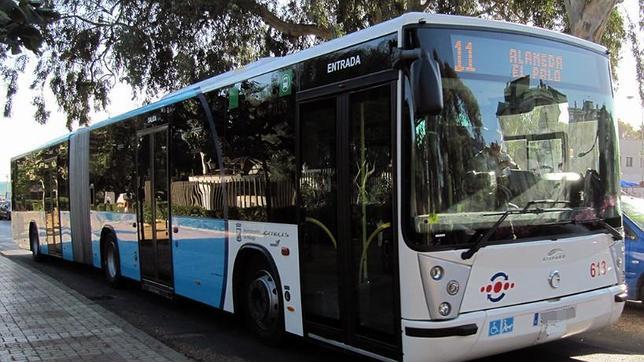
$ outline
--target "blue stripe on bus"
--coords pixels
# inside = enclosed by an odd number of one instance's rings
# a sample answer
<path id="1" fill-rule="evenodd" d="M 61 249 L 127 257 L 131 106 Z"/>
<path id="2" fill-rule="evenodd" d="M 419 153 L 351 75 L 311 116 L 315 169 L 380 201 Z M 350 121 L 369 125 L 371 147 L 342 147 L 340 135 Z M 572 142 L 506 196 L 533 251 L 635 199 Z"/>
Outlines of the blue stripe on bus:
<path id="1" fill-rule="evenodd" d="M 118 244 L 120 267 L 120 271 L 122 276 L 138 281 L 142 280 L 141 279 L 140 272 L 140 265 L 138 253 L 139 253 L 138 242 L 129 241 L 123 240 L 119 240 Z"/>
<path id="2" fill-rule="evenodd" d="M 228 222 L 224 222 L 225 231 L 224 242 L 224 260 L 223 279 L 223 283 L 222 288 L 223 292 L 221 293 L 220 304 L 219 308 L 223 309 L 225 300 L 226 289 L 227 285 L 228 259 L 229 249 L 228 226 Z"/>
<path id="3" fill-rule="evenodd" d="M 181 226 L 186 227 L 197 229 L 213 230 L 218 231 L 223 231 L 221 223 L 222 224 L 223 220 L 219 219 L 215 219 L 198 217 L 173 217 L 173 221 L 179 222 Z"/>
<path id="4" fill-rule="evenodd" d="M 69 261 L 73 261 L 73 249 L 72 242 L 71 240 L 67 242 L 62 242 L 62 249 L 63 259 Z"/>
<path id="5" fill-rule="evenodd" d="M 223 296 L 225 292 L 226 258 L 226 240 L 225 236 L 226 224 L 224 220 L 183 217 L 172 217 L 172 225 L 179 228 L 179 233 L 173 234 L 173 247 L 172 252 L 175 293 L 221 309 Z"/>
<path id="6" fill-rule="evenodd" d="M 111 227 L 114 231 L 117 239 L 117 244 L 119 255 L 119 264 L 121 275 L 124 277 L 139 281 L 141 280 L 138 241 L 136 227 L 132 227 L 132 224 L 137 222 L 136 213 L 126 213 L 111 211 L 91 211 L 93 223 L 97 228 L 93 230 L 93 236 L 97 238 L 92 241 L 93 266 L 101 269 L 100 232 L 98 226 L 102 227 L 107 226 Z"/>
<path id="7" fill-rule="evenodd" d="M 101 262 L 100 241 L 100 240 L 93 239 L 91 240 L 92 250 L 93 267 L 100 268 L 102 267 Z"/>

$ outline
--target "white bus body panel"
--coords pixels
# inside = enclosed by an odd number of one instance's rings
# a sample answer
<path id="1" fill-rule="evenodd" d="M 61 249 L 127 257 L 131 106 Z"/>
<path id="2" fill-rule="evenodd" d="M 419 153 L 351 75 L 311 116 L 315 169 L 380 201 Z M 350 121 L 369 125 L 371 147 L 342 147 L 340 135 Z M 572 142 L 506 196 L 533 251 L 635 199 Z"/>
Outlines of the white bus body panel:
<path id="1" fill-rule="evenodd" d="M 35 222 L 38 228 L 39 237 L 40 243 L 46 246 L 45 211 L 12 211 L 11 216 L 11 228 L 13 238 L 20 248 L 26 249 L 30 249 L 29 230 L 29 226 L 31 221 Z M 44 252 L 41 245 L 41 252 L 44 253 Z"/>
<path id="2" fill-rule="evenodd" d="M 563 239 L 512 243 L 484 247 L 475 254 L 465 295 L 460 309 L 461 313 L 547 299 L 574 294 L 617 284 L 617 279 L 610 250 L 613 240 L 611 236 L 606 234 L 596 234 Z M 557 287 L 551 286 L 550 279 L 555 272 L 559 279 Z M 459 251 L 457 257 L 455 261 L 461 260 Z M 440 253 L 432 255 L 439 257 Z"/>
<path id="3" fill-rule="evenodd" d="M 418 292 L 401 294 L 403 345 L 404 360 L 416 361 L 450 361 L 476 358 L 521 348 L 608 326 L 618 319 L 624 307 L 624 302 L 616 302 L 615 296 L 625 291 L 625 286 L 619 282 L 610 248 L 615 242 L 610 235 L 601 233 L 561 239 L 520 242 L 485 246 L 478 251 L 473 258 L 466 260 L 461 259 L 462 249 L 427 253 L 415 253 L 401 242 L 401 286 Z M 442 261 L 461 264 L 471 269 L 464 290 L 463 300 L 456 318 L 432 322 L 427 312 L 429 303 L 421 307 L 417 300 L 428 301 L 423 291 L 422 278 L 410 273 L 422 273 L 423 268 L 410 266 L 422 262 L 423 257 L 429 257 L 438 263 Z M 459 327 L 472 324 L 477 326 L 476 334 L 465 336 L 435 337 L 411 337 L 406 334 L 406 327 L 426 330 Z M 446 269 L 444 278 L 450 280 L 450 270 Z M 556 282 L 551 281 L 554 272 L 559 276 Z M 413 254 L 424 256 L 413 261 Z M 421 283 L 415 287 L 411 283 Z"/>
<path id="4" fill-rule="evenodd" d="M 410 249 L 405 243 L 401 233 L 398 237 L 399 251 L 400 298 L 401 312 L 401 318 L 415 320 L 428 320 L 430 317 L 422 282 L 418 258 L 419 253 Z"/>
<path id="5" fill-rule="evenodd" d="M 459 361 L 473 359 L 539 344 L 607 326 L 615 322 L 621 315 L 625 302 L 616 303 L 613 298 L 626 290 L 623 284 L 556 299 L 463 314 L 452 320 L 438 322 L 407 320 L 402 320 L 404 360 L 409 361 Z M 476 324 L 478 329 L 477 333 L 469 336 L 456 336 L 437 338 L 408 337 L 404 332 L 406 328 L 419 328 L 424 329 L 458 327 L 467 324 Z M 513 320 L 512 328 L 503 333 L 492 333 L 498 320 Z M 544 312 L 555 316 L 558 311 L 569 310 L 574 307 L 575 314 L 564 315 L 559 319 L 543 320 Z"/>
<path id="6" fill-rule="evenodd" d="M 249 244 L 261 246 L 269 252 L 275 263 L 282 287 L 283 297 L 287 291 L 290 295 L 290 300 L 283 299 L 285 330 L 293 334 L 303 336 L 302 306 L 301 302 L 298 234 L 297 225 L 246 221 L 228 220 L 228 263 L 228 267 L 224 308 L 227 312 L 234 312 L 233 287 L 233 270 L 237 255 L 243 246 Z M 288 248 L 288 255 L 282 255 L 282 248 Z"/>

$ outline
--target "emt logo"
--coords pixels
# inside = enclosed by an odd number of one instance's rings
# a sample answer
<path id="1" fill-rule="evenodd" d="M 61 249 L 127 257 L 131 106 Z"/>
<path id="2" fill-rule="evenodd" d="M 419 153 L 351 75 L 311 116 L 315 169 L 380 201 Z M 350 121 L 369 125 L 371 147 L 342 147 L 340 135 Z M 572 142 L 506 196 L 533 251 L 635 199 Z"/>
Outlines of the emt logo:
<path id="1" fill-rule="evenodd" d="M 490 283 L 480 287 L 480 293 L 486 293 L 488 300 L 494 303 L 501 301 L 504 297 L 507 291 L 515 287 L 515 283 L 510 281 L 508 275 L 503 272 L 498 272 L 490 278 Z"/>

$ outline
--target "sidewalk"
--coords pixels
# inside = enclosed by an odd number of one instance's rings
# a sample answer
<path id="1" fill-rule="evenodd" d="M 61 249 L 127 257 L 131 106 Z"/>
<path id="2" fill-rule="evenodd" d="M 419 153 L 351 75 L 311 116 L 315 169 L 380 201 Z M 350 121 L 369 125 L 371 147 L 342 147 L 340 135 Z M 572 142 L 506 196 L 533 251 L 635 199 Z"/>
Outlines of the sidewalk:
<path id="1" fill-rule="evenodd" d="M 20 265 L 0 254 L 0 361 L 32 361 L 49 360 L 70 361 L 128 361 L 132 360 L 149 361 L 187 361 L 187 358 L 127 323 L 119 317 L 51 278 L 39 272 Z"/>

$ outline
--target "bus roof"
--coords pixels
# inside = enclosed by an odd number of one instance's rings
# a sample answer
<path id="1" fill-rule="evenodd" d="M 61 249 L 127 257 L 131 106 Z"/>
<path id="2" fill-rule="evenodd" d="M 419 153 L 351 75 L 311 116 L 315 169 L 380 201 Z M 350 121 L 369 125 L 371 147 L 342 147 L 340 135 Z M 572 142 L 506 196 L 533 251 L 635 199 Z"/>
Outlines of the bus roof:
<path id="1" fill-rule="evenodd" d="M 330 53 L 386 35 L 394 33 L 406 25 L 421 23 L 432 25 L 440 25 L 522 33 L 569 43 L 589 49 L 603 54 L 607 53 L 606 47 L 566 34 L 536 27 L 502 21 L 481 19 L 473 17 L 412 12 L 373 26 L 283 57 L 274 57 L 262 58 L 257 61 L 233 70 L 212 77 L 170 93 L 154 102 L 119 115 L 80 129 L 74 132 L 96 129 L 138 115 L 190 98 L 200 93 L 204 93 L 232 85 L 242 81 L 299 63 L 318 56 Z M 49 142 L 33 150 L 12 158 L 17 159 L 30 153 L 68 140 L 73 133 Z"/>

